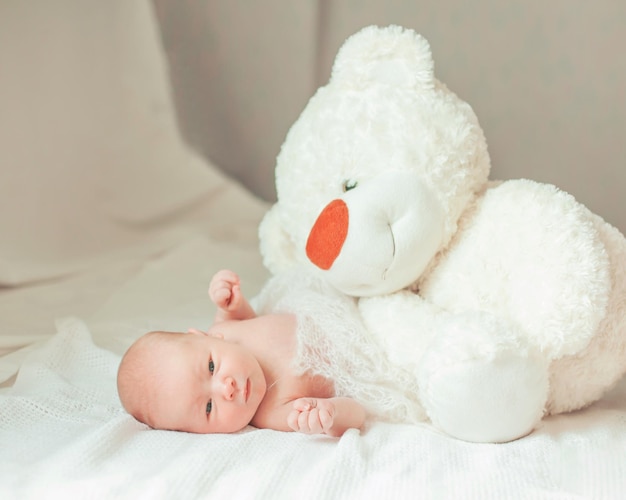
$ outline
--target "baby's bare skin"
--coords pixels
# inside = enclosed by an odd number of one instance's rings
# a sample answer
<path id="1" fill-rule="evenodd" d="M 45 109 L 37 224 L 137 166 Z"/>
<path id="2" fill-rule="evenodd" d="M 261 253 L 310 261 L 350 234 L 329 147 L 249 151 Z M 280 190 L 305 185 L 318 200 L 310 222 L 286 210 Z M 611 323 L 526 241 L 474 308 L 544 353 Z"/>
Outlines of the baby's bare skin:
<path id="1" fill-rule="evenodd" d="M 281 314 L 257 316 L 241 293 L 238 275 L 225 269 L 214 276 L 209 289 L 209 295 L 218 308 L 215 323 L 207 330 L 206 334 L 219 337 L 248 349 L 258 361 L 266 378 L 267 387 L 265 395 L 250 423 L 257 427 L 288 431 L 292 430 L 312 434 L 323 433 L 339 437 L 350 427 L 361 428 L 365 419 L 365 413 L 360 404 L 350 398 L 334 397 L 333 383 L 320 376 L 293 373 L 292 362 L 296 353 L 296 317 L 289 314 Z"/>
<path id="2" fill-rule="evenodd" d="M 365 410 L 353 399 L 334 396 L 333 382 L 319 376 L 295 373 L 292 365 L 296 352 L 296 317 L 291 314 L 274 314 L 258 316 L 241 293 L 239 279 L 235 273 L 225 270 L 216 274 L 210 284 L 209 295 L 218 308 L 214 324 L 205 331 L 191 329 L 187 334 L 168 332 L 149 332 L 132 345 L 125 354 L 118 371 L 118 392 L 125 409 L 139 420 L 154 428 L 199 433 L 226 433 L 239 431 L 247 425 L 284 431 L 340 436 L 349 428 L 361 428 L 365 419 Z"/>

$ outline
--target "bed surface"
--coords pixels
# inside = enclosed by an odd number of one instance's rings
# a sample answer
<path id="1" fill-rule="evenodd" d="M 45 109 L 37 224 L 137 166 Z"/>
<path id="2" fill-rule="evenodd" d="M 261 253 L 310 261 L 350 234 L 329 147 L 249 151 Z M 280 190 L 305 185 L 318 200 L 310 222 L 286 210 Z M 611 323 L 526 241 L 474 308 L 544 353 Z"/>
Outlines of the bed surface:
<path id="1" fill-rule="evenodd" d="M 428 426 L 374 424 L 362 431 L 350 430 L 340 439 L 247 428 L 235 435 L 203 435 L 151 430 L 125 413 L 116 398 L 115 375 L 120 356 L 130 339 L 155 326 L 176 329 L 209 324 L 213 313 L 205 288 L 217 264 L 234 264 L 242 269 L 244 291 L 258 287 L 264 277 L 255 250 L 213 242 L 199 235 L 141 266 L 132 266 L 124 283 L 111 284 L 106 298 L 93 296 L 100 306 L 82 318 L 69 316 L 49 325 L 47 332 L 55 334 L 24 356 L 16 383 L 0 392 L 0 498 L 277 498 L 517 498 L 522 499 L 619 498 L 626 489 L 626 385 L 624 381 L 592 407 L 574 414 L 547 418 L 530 436 L 508 444 L 471 444 L 449 438 Z"/>

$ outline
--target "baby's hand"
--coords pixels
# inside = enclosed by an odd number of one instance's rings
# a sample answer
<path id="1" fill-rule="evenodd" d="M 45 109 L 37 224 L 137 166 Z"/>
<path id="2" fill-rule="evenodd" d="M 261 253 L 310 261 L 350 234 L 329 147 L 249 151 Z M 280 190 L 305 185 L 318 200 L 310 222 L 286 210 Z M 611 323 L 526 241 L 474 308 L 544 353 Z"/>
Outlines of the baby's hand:
<path id="1" fill-rule="evenodd" d="M 331 429 L 333 425 L 335 413 L 335 408 L 332 402 L 326 399 L 308 398 L 300 398 L 293 402 L 293 409 L 288 416 L 288 426 L 295 431 L 310 434 L 318 434 L 325 433 Z"/>
<path id="2" fill-rule="evenodd" d="M 222 270 L 215 274 L 211 281 L 208 292 L 211 299 L 217 307 L 226 311 L 236 311 L 240 304 L 242 299 L 240 287 L 240 280 L 237 274 L 229 270 Z"/>

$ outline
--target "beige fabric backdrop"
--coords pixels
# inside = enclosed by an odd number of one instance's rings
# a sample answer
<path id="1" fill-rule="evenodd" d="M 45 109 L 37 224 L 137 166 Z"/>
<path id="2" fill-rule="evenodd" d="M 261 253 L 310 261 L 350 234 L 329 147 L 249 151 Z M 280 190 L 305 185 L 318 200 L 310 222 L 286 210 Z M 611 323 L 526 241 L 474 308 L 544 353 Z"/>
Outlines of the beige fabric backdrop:
<path id="1" fill-rule="evenodd" d="M 551 0 L 476 1 L 452 0 L 423 1 L 393 0 L 263 0 L 154 0 L 170 65 L 180 123 L 189 142 L 267 200 L 274 197 L 273 174 L 274 160 L 287 130 L 317 86 L 326 81 L 337 48 L 346 37 L 364 25 L 397 23 L 414 29 L 429 38 L 435 58 L 437 76 L 474 107 L 486 133 L 493 161 L 492 178 L 526 177 L 559 185 L 626 233 L 626 56 L 626 2 L 619 0 Z"/>
<path id="2" fill-rule="evenodd" d="M 178 245 L 185 236 L 200 229 L 211 231 L 214 239 L 237 230 L 234 217 L 243 213 L 240 223 L 250 218 L 240 195 L 234 207 L 233 188 L 210 165 L 186 146 L 179 134 L 162 46 L 150 0 L 0 0 L 0 295 L 4 287 L 51 279 L 103 264 L 114 255 L 130 259 L 144 257 Z M 208 205 L 219 192 L 220 210 L 229 210 L 228 224 L 222 224 Z M 51 303 L 65 300 L 62 296 L 49 298 Z"/>

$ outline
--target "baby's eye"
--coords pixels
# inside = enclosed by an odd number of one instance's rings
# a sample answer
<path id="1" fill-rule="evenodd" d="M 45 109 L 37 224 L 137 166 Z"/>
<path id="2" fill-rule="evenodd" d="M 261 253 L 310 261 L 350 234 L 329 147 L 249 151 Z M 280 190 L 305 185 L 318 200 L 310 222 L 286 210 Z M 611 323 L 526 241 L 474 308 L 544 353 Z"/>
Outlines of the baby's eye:
<path id="1" fill-rule="evenodd" d="M 206 414 L 209 415 L 211 411 L 212 407 L 212 402 L 210 399 L 206 406 Z"/>
<path id="2" fill-rule="evenodd" d="M 214 370 L 214 363 L 212 359 L 210 359 L 208 363 L 208 368 L 210 373 L 213 374 Z"/>

